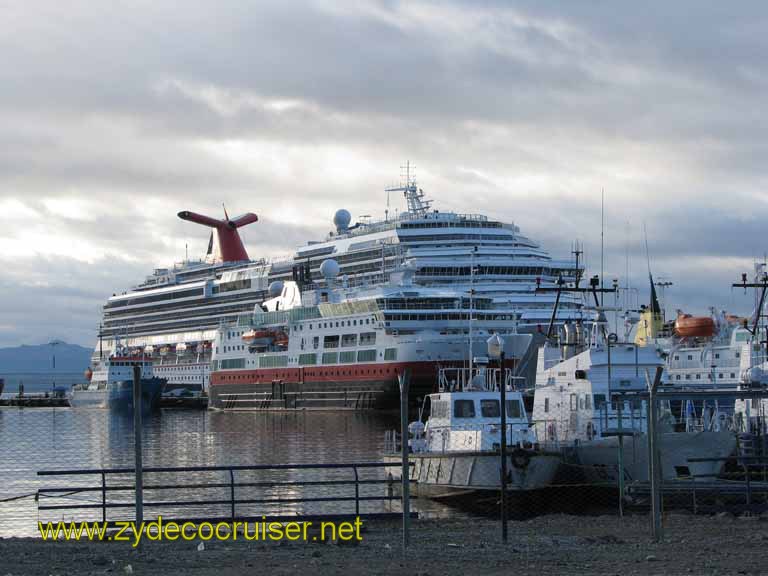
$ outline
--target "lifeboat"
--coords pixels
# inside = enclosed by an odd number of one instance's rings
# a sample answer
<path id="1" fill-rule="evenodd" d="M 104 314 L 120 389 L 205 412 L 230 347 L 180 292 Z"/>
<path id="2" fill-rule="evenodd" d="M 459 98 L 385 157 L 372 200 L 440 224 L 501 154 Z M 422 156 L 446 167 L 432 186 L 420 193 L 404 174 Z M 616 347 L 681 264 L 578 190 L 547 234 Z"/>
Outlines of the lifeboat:
<path id="1" fill-rule="evenodd" d="M 197 354 L 201 354 L 204 352 L 205 348 L 203 343 L 198 343 L 195 349 L 195 351 Z"/>
<path id="2" fill-rule="evenodd" d="M 675 335 L 682 337 L 710 337 L 714 335 L 715 331 L 715 321 L 710 317 L 696 317 L 686 314 L 680 314 L 675 322 Z"/>
<path id="3" fill-rule="evenodd" d="M 151 356 L 152 355 L 154 351 L 154 347 L 150 345 L 149 345 L 144 348 L 145 355 L 146 354 Z"/>
<path id="4" fill-rule="evenodd" d="M 275 345 L 281 347 L 287 347 L 289 339 L 288 335 L 284 332 L 276 332 L 274 342 Z"/>
<path id="5" fill-rule="evenodd" d="M 162 346 L 159 351 L 160 355 L 163 356 L 167 356 L 170 351 L 170 347 L 168 346 Z"/>
<path id="6" fill-rule="evenodd" d="M 204 349 L 208 350 L 212 348 L 212 342 L 210 341 L 204 341 L 203 344 Z"/>
<path id="7" fill-rule="evenodd" d="M 187 347 L 186 343 L 180 343 L 176 345 L 175 350 L 178 355 L 182 355 L 186 353 L 187 349 Z"/>
<path id="8" fill-rule="evenodd" d="M 90 367 L 85 370 L 84 375 L 87 381 L 89 382 L 92 380 L 93 372 L 91 368 Z"/>
<path id="9" fill-rule="evenodd" d="M 287 346 L 288 337 L 286 333 L 278 330 L 263 329 L 261 330 L 252 330 L 245 332 L 242 336 L 242 340 L 250 346 L 255 347 L 264 347 L 273 344 L 281 346 Z"/>

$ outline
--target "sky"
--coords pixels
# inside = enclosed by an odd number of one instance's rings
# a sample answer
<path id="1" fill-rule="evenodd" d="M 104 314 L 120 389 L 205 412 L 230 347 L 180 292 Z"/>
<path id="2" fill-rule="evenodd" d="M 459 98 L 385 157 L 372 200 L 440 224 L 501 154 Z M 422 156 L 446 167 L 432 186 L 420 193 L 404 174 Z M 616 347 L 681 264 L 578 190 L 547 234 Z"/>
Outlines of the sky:
<path id="1" fill-rule="evenodd" d="M 763 1 L 725 2 L 484 1 L 220 2 L 0 0 L 0 342 L 0 346 L 41 343 L 54 338 L 93 346 L 104 299 L 141 281 L 154 268 L 205 253 L 209 232 L 175 217 L 181 209 L 213 214 L 255 212 L 261 219 L 242 234 L 252 256 L 286 256 L 307 240 L 323 238 L 336 209 L 347 208 L 354 216 L 384 214 L 387 186 L 399 181 L 402 164 L 412 162 L 419 183 L 438 209 L 481 213 L 513 223 L 557 257 L 568 257 L 574 239 L 583 241 L 591 273 L 600 270 L 601 196 L 605 195 L 605 276 L 637 288 L 640 302 L 648 299 L 644 226 L 653 275 L 673 283 L 664 293 L 666 309 L 703 313 L 710 306 L 748 313 L 753 297 L 729 286 L 766 254 L 767 176 L 768 7 Z M 402 199 L 392 197 L 392 209 L 405 207 Z"/>

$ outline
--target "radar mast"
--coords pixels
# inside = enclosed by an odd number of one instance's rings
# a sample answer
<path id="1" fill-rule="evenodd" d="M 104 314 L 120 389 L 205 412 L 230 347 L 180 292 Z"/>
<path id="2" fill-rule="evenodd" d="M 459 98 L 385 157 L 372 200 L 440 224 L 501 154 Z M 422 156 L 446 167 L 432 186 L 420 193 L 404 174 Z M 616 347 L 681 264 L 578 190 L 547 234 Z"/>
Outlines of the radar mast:
<path id="1" fill-rule="evenodd" d="M 415 178 L 411 178 L 411 171 L 410 162 L 408 161 L 405 166 L 401 166 L 401 170 L 405 170 L 404 181 L 400 186 L 385 189 L 386 192 L 402 192 L 407 201 L 408 213 L 415 217 L 426 217 L 431 205 L 432 201 L 426 199 L 423 190 L 417 187 Z"/>

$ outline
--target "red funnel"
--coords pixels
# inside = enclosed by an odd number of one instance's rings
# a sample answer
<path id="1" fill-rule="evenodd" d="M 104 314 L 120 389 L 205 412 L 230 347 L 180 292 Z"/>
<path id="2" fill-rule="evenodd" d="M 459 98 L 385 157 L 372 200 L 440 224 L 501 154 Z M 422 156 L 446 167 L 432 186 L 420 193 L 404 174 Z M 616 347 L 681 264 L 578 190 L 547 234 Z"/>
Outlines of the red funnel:
<path id="1" fill-rule="evenodd" d="M 233 262 L 250 260 L 237 230 L 237 229 L 248 224 L 258 221 L 258 216 L 250 212 L 233 219 L 216 219 L 203 215 L 188 211 L 182 211 L 177 214 L 181 219 L 193 222 L 216 229 L 218 234 L 218 240 L 221 257 L 224 262 Z"/>

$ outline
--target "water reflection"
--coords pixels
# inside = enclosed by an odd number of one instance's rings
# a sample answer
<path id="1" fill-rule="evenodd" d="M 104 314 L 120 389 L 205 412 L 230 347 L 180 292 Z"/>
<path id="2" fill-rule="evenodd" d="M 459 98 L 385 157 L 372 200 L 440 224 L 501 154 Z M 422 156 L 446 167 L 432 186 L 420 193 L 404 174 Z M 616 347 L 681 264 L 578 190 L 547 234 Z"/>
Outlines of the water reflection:
<path id="1" fill-rule="evenodd" d="M 168 466 L 231 465 L 376 461 L 382 458 L 384 431 L 398 426 L 398 415 L 324 412 L 298 413 L 233 413 L 194 411 L 165 411 L 160 415 L 146 417 L 143 423 L 143 457 L 145 466 Z M 36 476 L 37 470 L 133 467 L 133 417 L 104 410 L 62 409 L 0 409 L 0 499 L 32 493 L 41 486 L 95 485 L 98 477 L 50 479 Z M 15 534 L 34 534 L 38 510 L 31 498 L 0 504 L 0 536 L 6 537 Z M 294 481 L 312 479 L 350 479 L 351 471 L 311 471 L 281 470 L 237 472 L 237 482 Z M 316 495 L 321 488 L 281 486 L 268 489 L 255 487 L 239 489 L 237 499 L 290 498 Z M 213 479 L 201 472 L 156 476 L 145 483 L 190 483 Z M 284 513 L 314 511 L 313 505 L 295 503 L 281 506 L 254 505 L 249 509 L 256 513 Z M 228 498 L 228 489 L 213 495 L 211 491 L 187 489 L 182 496 L 187 499 Z M 150 491 L 144 497 L 151 502 L 181 495 Z M 132 502 L 133 492 L 123 492 L 110 495 L 110 500 Z M 201 508 L 198 514 L 227 513 L 228 507 Z M 69 497 L 89 502 L 100 501 L 97 493 Z M 113 478 L 109 484 L 127 484 L 129 478 Z M 228 473 L 218 473 L 217 482 L 229 481 Z M 365 473 L 383 477 L 383 469 Z M 128 517 L 132 511 L 127 508 L 118 515 Z M 365 488 L 380 494 L 384 487 Z M 168 510 L 149 511 L 167 514 Z"/>

